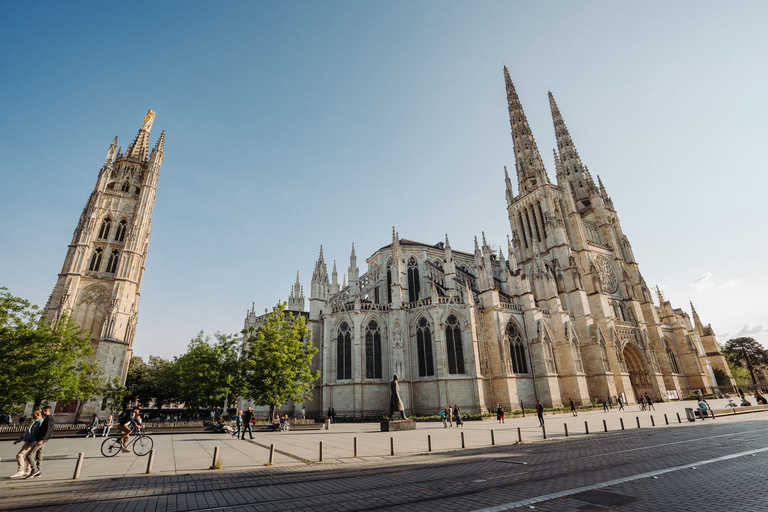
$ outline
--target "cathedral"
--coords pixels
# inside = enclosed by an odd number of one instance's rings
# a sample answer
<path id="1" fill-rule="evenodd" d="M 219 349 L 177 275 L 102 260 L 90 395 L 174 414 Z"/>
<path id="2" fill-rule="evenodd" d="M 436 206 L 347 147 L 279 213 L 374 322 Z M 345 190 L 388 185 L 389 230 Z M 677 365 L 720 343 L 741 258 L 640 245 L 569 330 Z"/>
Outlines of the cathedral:
<path id="1" fill-rule="evenodd" d="M 692 316 L 674 307 L 655 289 L 659 305 L 655 305 L 613 204 L 599 177 L 596 184 L 580 157 L 551 92 L 549 98 L 557 145 L 554 155 L 556 183 L 551 182 L 506 66 L 504 75 L 515 160 L 516 190 L 505 168 L 507 215 L 510 225 L 506 256 L 491 249 L 483 234 L 471 253 L 453 249 L 447 236 L 439 243 L 425 243 L 401 238 L 393 227 L 391 242 L 367 258 L 367 270 L 361 275 L 353 245 L 346 277 L 340 286 L 335 261 L 330 279 L 321 246 L 312 277 L 308 312 L 298 276 L 291 290 L 287 310 L 306 317 L 318 352 L 311 368 L 322 372 L 305 407 L 315 415 L 333 407 L 338 415 L 357 416 L 379 415 L 388 411 L 390 381 L 396 373 L 407 413 L 434 414 L 447 404 L 457 404 L 466 412 L 478 413 L 493 410 L 498 402 L 507 410 L 533 407 L 538 399 L 547 407 L 559 407 L 572 399 L 578 404 L 621 397 L 630 404 L 646 393 L 657 400 L 677 399 L 695 392 L 719 392 L 715 369 L 724 374 L 728 390 L 734 383 L 711 326 L 703 324 L 691 303 Z M 252 309 L 246 314 L 245 327 L 258 327 L 264 320 Z"/>
<path id="2" fill-rule="evenodd" d="M 109 380 L 119 378 L 121 383 L 125 382 L 137 322 L 140 288 L 150 237 L 151 219 L 160 168 L 163 160 L 165 132 L 161 133 L 153 149 L 149 151 L 151 128 L 156 114 L 150 109 L 136 137 L 124 153 L 117 146 L 117 136 L 109 147 L 106 159 L 98 173 L 96 184 L 82 212 L 69 245 L 61 272 L 44 310 L 48 320 L 54 323 L 67 314 L 82 328 L 90 333 L 94 353 L 92 357 Z M 72 422 L 76 415 L 87 418 L 94 413 L 106 416 L 106 402 L 74 402 L 56 405 L 58 421 Z"/>

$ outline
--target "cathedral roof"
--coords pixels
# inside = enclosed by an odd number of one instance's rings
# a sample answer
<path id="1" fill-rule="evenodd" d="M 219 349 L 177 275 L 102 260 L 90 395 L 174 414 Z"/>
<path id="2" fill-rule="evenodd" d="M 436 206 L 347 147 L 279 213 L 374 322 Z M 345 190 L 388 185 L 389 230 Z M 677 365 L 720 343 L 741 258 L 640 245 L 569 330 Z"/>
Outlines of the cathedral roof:
<path id="1" fill-rule="evenodd" d="M 400 239 L 398 243 L 402 246 L 411 246 L 431 248 L 440 250 L 444 250 L 445 242 L 439 242 L 436 244 L 431 244 L 405 239 Z M 455 254 L 460 254 L 472 257 L 473 254 L 466 252 L 453 250 L 452 252 Z M 382 250 L 391 248 L 392 244 L 391 243 L 387 245 L 380 248 L 377 252 Z"/>

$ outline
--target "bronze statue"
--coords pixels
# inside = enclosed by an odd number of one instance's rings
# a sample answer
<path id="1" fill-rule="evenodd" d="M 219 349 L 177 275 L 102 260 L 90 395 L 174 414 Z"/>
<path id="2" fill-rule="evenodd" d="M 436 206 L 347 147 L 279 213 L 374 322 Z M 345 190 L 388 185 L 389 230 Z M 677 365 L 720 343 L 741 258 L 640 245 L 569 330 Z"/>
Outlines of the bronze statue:
<path id="1" fill-rule="evenodd" d="M 398 412 L 402 417 L 402 419 L 407 419 L 405 415 L 403 403 L 400 396 L 397 375 L 394 375 L 391 383 L 390 402 L 390 420 L 396 419 L 394 416 L 395 412 Z"/>

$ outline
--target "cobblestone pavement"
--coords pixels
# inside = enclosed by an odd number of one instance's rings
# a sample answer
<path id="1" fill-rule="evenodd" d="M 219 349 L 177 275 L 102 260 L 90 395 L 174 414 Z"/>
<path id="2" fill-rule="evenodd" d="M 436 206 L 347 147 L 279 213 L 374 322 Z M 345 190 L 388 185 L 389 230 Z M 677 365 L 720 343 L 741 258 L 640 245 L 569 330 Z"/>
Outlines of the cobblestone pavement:
<path id="1" fill-rule="evenodd" d="M 711 510 L 768 511 L 768 488 L 764 479 L 768 465 L 768 421 L 758 414 L 748 419 L 727 419 L 655 429 L 644 428 L 512 445 L 485 446 L 437 453 L 375 458 L 328 464 L 307 464 L 299 462 L 244 470 L 211 471 L 187 474 L 128 476 L 85 480 L 27 481 L 5 481 L 0 488 L 0 510 L 101 511 L 168 511 L 323 510 L 336 511 L 371 510 L 488 510 L 531 509 L 551 511 L 582 511 Z"/>

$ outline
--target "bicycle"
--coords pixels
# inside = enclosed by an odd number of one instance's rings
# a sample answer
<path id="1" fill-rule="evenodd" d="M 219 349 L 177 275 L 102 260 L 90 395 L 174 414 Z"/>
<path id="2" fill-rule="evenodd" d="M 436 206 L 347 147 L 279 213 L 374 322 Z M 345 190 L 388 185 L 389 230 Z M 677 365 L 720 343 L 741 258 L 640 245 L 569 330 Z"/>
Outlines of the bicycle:
<path id="1" fill-rule="evenodd" d="M 153 441 L 148 432 L 141 430 L 137 433 L 135 433 L 133 439 L 129 440 L 126 446 L 131 445 L 134 453 L 138 456 L 145 456 L 153 449 Z M 122 452 L 123 445 L 120 441 L 120 436 L 107 438 L 102 444 L 101 449 L 102 455 L 106 457 L 112 457 Z"/>

